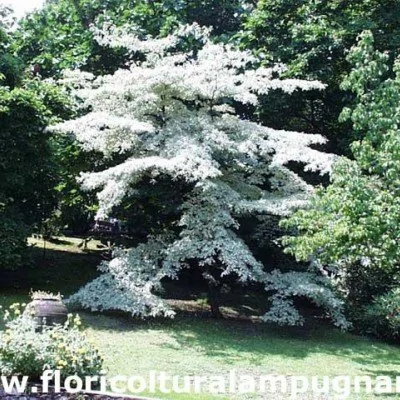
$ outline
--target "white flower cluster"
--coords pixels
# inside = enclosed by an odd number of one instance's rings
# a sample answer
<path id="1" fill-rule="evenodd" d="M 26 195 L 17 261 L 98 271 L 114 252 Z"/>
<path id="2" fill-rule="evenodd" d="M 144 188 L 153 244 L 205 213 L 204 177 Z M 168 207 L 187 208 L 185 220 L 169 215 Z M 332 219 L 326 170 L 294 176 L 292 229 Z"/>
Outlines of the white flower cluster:
<path id="1" fill-rule="evenodd" d="M 127 196 L 144 177 L 151 177 L 155 185 L 159 177 L 169 177 L 172 182 L 185 182 L 193 189 L 181 200 L 176 193 L 180 209 L 179 232 L 163 227 L 145 243 L 124 253 L 115 254 L 115 258 L 104 267 L 104 274 L 74 295 L 70 300 L 92 309 L 120 309 L 142 315 L 172 314 L 166 304 L 152 293 L 163 277 L 174 278 L 189 260 L 196 260 L 200 265 L 208 268 L 216 264 L 223 267 L 222 275 L 233 274 L 240 281 L 268 281 L 263 267 L 237 233 L 239 215 L 257 215 L 266 214 L 287 215 L 292 209 L 304 205 L 312 188 L 285 166 L 290 160 L 304 163 L 306 170 L 329 172 L 334 156 L 311 149 L 310 145 L 324 142 L 324 137 L 295 132 L 277 131 L 240 118 L 235 113 L 235 103 L 257 105 L 259 95 L 277 89 L 290 93 L 296 90 L 323 89 L 319 82 L 277 79 L 279 69 L 251 68 L 255 61 L 251 53 L 211 42 L 208 30 L 195 25 L 180 27 L 178 32 L 163 39 L 140 39 L 126 31 L 109 26 L 96 34 L 102 44 L 125 47 L 132 52 L 142 54 L 141 61 L 133 62 L 129 68 L 119 70 L 114 74 L 95 78 L 87 74 L 69 73 L 65 81 L 73 85 L 84 106 L 91 110 L 87 115 L 58 125 L 54 129 L 74 134 L 84 149 L 101 151 L 106 158 L 120 152 L 127 157 L 118 165 L 99 172 L 82 173 L 80 180 L 86 190 L 99 190 L 99 217 L 106 215 Z M 199 44 L 197 51 L 188 52 L 180 51 L 188 35 Z M 266 181 L 270 182 L 271 190 L 261 189 Z M 310 295 L 315 299 L 313 286 Z"/>

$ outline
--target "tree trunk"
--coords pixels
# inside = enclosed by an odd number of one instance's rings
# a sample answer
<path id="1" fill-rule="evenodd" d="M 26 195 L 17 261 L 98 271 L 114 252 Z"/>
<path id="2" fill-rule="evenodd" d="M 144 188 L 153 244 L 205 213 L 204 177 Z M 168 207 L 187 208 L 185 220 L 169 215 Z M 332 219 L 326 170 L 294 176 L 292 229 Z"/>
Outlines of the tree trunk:
<path id="1" fill-rule="evenodd" d="M 223 318 L 223 315 L 220 310 L 220 295 L 221 285 L 219 284 L 215 285 L 214 282 L 209 282 L 208 285 L 208 303 L 210 306 L 211 314 L 213 318 L 219 319 Z"/>

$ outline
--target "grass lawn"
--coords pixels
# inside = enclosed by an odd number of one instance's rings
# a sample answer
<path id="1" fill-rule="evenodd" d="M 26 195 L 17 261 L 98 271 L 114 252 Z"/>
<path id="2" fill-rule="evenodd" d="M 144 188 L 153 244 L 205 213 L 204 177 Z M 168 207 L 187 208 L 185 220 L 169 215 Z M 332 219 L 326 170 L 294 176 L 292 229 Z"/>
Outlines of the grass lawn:
<path id="1" fill-rule="evenodd" d="M 257 376 L 265 374 L 293 375 L 323 376 L 354 375 L 400 375 L 400 348 L 377 341 L 340 332 L 321 323 L 313 323 L 306 328 L 282 328 L 263 324 L 247 319 L 229 318 L 222 320 L 213 320 L 203 313 L 194 317 L 181 312 L 174 320 L 159 320 L 141 321 L 122 315 L 100 315 L 81 312 L 85 328 L 90 338 L 97 343 L 105 357 L 105 363 L 109 376 L 124 375 L 138 375 L 147 377 L 150 370 L 164 371 L 171 375 L 223 375 L 234 369 L 237 374 Z M 4 306 L 13 302 L 27 300 L 28 287 L 47 289 L 69 294 L 81 284 L 96 275 L 95 266 L 98 260 L 94 246 L 87 252 L 77 249 L 77 241 L 67 240 L 71 243 L 50 244 L 45 260 L 40 260 L 41 250 L 36 252 L 38 269 L 28 272 L 27 277 L 5 289 L 0 289 L 0 304 Z M 253 397 L 227 397 L 208 394 L 200 395 L 177 394 L 169 395 L 158 393 L 154 396 L 161 399 L 191 400 L 235 399 L 245 399 Z M 377 399 L 382 397 L 367 395 L 357 397 L 353 394 L 350 399 Z M 326 397 L 305 397 L 298 397 L 313 399 Z M 280 397 L 263 397 L 270 400 Z M 394 395 L 388 398 L 400 398 Z"/>

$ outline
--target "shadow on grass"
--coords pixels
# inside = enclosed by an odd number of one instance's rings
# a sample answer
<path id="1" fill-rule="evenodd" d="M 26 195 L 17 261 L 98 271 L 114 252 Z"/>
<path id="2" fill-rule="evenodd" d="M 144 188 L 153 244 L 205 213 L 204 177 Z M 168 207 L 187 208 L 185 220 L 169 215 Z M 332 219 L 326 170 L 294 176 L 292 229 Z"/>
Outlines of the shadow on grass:
<path id="1" fill-rule="evenodd" d="M 2 275 L 0 285 L 0 293 L 25 296 L 28 296 L 31 290 L 42 290 L 54 292 L 59 292 L 64 295 L 70 295 L 83 285 L 98 276 L 97 267 L 101 260 L 99 254 L 95 252 L 68 252 L 60 250 L 48 249 L 43 254 L 43 249 L 36 247 L 31 248 L 32 264 L 24 267 L 19 270 L 2 271 Z"/>
<path id="2" fill-rule="evenodd" d="M 49 238 L 48 241 L 49 242 L 56 245 L 71 245 L 71 242 L 67 240 L 58 238 Z"/>
<path id="3" fill-rule="evenodd" d="M 230 320 L 214 320 L 210 318 L 193 318 L 186 316 L 178 316 L 176 320 L 170 321 L 153 320 L 152 322 L 140 321 L 111 317 L 104 325 L 104 319 L 99 328 L 93 319 L 92 329 L 145 333 L 141 337 L 147 337 L 146 332 L 156 330 L 166 334 L 174 340 L 159 344 L 160 350 L 175 351 L 178 358 L 193 357 L 192 348 L 198 354 L 205 357 L 214 365 L 221 363 L 229 370 L 240 368 L 240 365 L 250 365 L 254 373 L 267 373 L 292 374 L 292 361 L 304 362 L 304 375 L 320 373 L 317 364 L 312 372 L 308 370 L 306 358 L 314 356 L 317 362 L 333 364 L 328 366 L 320 365 L 324 375 L 333 376 L 351 373 L 346 370 L 338 370 L 338 366 L 347 366 L 358 375 L 370 376 L 373 381 L 379 375 L 390 376 L 394 383 L 400 369 L 399 348 L 373 340 L 341 332 L 325 325 L 317 323 L 307 327 L 285 328 L 247 321 Z M 267 361 L 270 356 L 280 360 L 280 365 L 276 372 L 274 366 Z M 188 361 L 190 368 L 196 368 L 196 360 Z M 384 397 L 392 399 L 398 398 L 398 394 L 391 394 Z M 97 322 L 101 321 L 102 317 L 96 316 Z"/>
<path id="4" fill-rule="evenodd" d="M 333 355 L 352 362 L 358 364 L 366 375 L 376 376 L 381 375 L 390 376 L 394 378 L 399 374 L 400 368 L 399 347 L 383 343 L 379 341 L 341 332 L 324 324 L 315 323 L 310 326 L 302 327 L 280 327 L 249 321 L 227 320 L 215 320 L 211 318 L 191 318 L 187 316 L 178 316 L 173 320 L 162 320 L 156 319 L 149 321 L 138 320 L 119 314 L 100 315 L 96 314 L 84 314 L 84 320 L 94 331 L 145 332 L 153 329 L 165 332 L 174 339 L 172 343 L 163 343 L 160 347 L 182 351 L 186 348 L 194 348 L 207 357 L 224 359 L 224 363 L 233 365 L 238 361 L 238 357 L 245 359 L 255 366 L 262 366 L 263 358 L 269 355 L 293 359 L 304 359 L 312 354 Z"/>

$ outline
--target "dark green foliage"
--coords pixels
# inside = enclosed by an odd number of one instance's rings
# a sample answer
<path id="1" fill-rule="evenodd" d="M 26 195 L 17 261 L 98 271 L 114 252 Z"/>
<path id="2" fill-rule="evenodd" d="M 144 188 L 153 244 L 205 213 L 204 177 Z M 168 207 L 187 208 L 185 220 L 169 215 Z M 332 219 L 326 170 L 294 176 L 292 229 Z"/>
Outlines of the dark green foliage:
<path id="1" fill-rule="evenodd" d="M 31 65 L 35 73 L 45 77 L 57 75 L 64 68 L 79 68 L 101 74 L 110 73 L 124 65 L 126 55 L 122 50 L 114 49 L 105 49 L 97 44 L 90 29 L 92 24 L 101 24 L 105 21 L 111 21 L 118 26 L 129 24 L 138 28 L 144 35 L 163 36 L 169 33 L 180 23 L 191 23 L 195 21 L 201 24 L 214 27 L 216 35 L 228 36 L 238 30 L 240 25 L 240 17 L 243 12 L 242 2 L 238 0 L 230 1 L 204 0 L 198 1 L 168 0 L 164 1 L 130 0 L 59 0 L 57 1 L 48 1 L 42 9 L 27 16 L 21 21 L 21 26 L 16 32 L 13 48 L 27 64 Z"/>
<path id="2" fill-rule="evenodd" d="M 241 16 L 246 13 L 248 5 L 246 1 L 234 0 L 200 0 L 188 2 L 183 0 L 180 0 L 181 8 L 183 15 L 183 20 L 188 23 L 196 22 L 204 26 L 209 26 L 213 28 L 213 33 L 218 36 L 222 37 L 224 39 L 228 39 L 239 30 L 241 23 Z"/>
<path id="3" fill-rule="evenodd" d="M 9 51 L 10 44 L 12 43 L 11 30 L 12 19 L 10 19 L 11 9 L 0 4 L 0 85 L 10 86 L 12 88 L 18 85 L 21 81 L 24 66 L 20 59 Z"/>
<path id="4" fill-rule="evenodd" d="M 105 52 L 94 42 L 90 29 L 90 25 L 95 22 L 95 18 L 111 5 L 115 5 L 115 1 L 97 1 L 85 0 L 79 1 L 67 0 L 52 2 L 47 2 L 43 8 L 26 16 L 20 23 L 20 27 L 15 33 L 12 47 L 32 69 L 34 73 L 46 77 L 55 75 L 65 68 L 80 68 L 89 65 L 94 69 L 100 68 L 107 71 L 107 67 L 116 69 L 122 63 L 117 54 Z"/>
<path id="5" fill-rule="evenodd" d="M 2 206 L 2 235 L 5 239 L 0 242 L 1 251 L 5 257 L 0 261 L 0 265 L 17 266 L 22 262 L 21 253 L 28 232 L 34 225 L 38 225 L 52 213 L 57 203 L 54 188 L 57 176 L 49 142 L 50 133 L 45 129 L 51 122 L 56 120 L 53 113 L 59 113 L 65 98 L 52 86 L 34 80 L 25 82 L 23 86 L 12 89 L 8 87 L 0 87 L 0 202 Z M 6 259 L 5 254 L 10 254 Z M 12 252 L 14 258 L 10 258 Z"/>
<path id="6" fill-rule="evenodd" d="M 361 37 L 358 45 L 352 49 L 348 57 L 353 69 L 343 83 L 343 88 L 354 93 L 357 105 L 343 110 L 342 118 L 351 120 L 355 132 L 364 139 L 352 143 L 353 160 L 342 158 L 334 167 L 331 185 L 324 190 L 320 190 L 313 199 L 309 209 L 299 211 L 282 223 L 287 227 L 296 228 L 298 235 L 285 238 L 287 250 L 301 260 L 306 260 L 311 256 L 317 257 L 324 266 L 335 264 L 338 274 L 340 285 L 346 294 L 349 308 L 357 321 L 364 318 L 360 313 L 364 305 L 371 303 L 376 296 L 382 295 L 391 289 L 399 286 L 400 278 L 400 250 L 399 246 L 400 228 L 400 194 L 399 190 L 400 162 L 399 110 L 400 96 L 400 65 L 398 59 L 393 65 L 388 54 L 374 50 L 374 41 L 371 32 L 364 32 Z"/>
<path id="7" fill-rule="evenodd" d="M 21 60 L 17 57 L 8 53 L 0 54 L 0 73 L 3 77 L 2 83 L 7 86 L 13 88 L 21 83 L 21 79 L 23 72 L 24 66 Z"/>
<path id="8" fill-rule="evenodd" d="M 288 65 L 292 75 L 306 75 L 313 79 L 318 79 L 331 84 L 339 85 L 342 79 L 349 68 L 345 55 L 350 47 L 355 44 L 357 36 L 365 29 L 371 30 L 375 37 L 377 49 L 388 50 L 393 54 L 397 54 L 400 42 L 400 29 L 398 23 L 398 16 L 400 12 L 400 3 L 396 0 L 389 0 L 384 2 L 377 0 L 358 0 L 350 2 L 339 0 L 311 1 L 301 0 L 260 0 L 255 10 L 247 20 L 243 34 L 244 42 L 273 63 L 282 62 Z"/>
<path id="9" fill-rule="evenodd" d="M 400 26 L 397 19 L 400 14 L 400 2 L 396 0 L 383 1 L 375 0 L 358 0 L 349 2 L 340 0 L 313 1 L 299 0 L 260 0 L 255 10 L 247 20 L 240 38 L 243 47 L 252 49 L 255 53 L 263 57 L 267 64 L 281 62 L 288 66 L 287 76 L 308 78 L 320 80 L 328 85 L 325 93 L 303 93 L 289 97 L 283 106 L 287 111 L 287 117 L 279 126 L 283 128 L 303 128 L 310 132 L 316 132 L 326 135 L 330 140 L 330 150 L 349 155 L 349 143 L 355 139 L 350 125 L 338 123 L 338 117 L 343 107 L 352 100 L 352 96 L 339 89 L 340 83 L 351 67 L 346 60 L 346 54 L 362 30 L 369 29 L 374 33 L 377 49 L 389 51 L 393 58 L 400 47 Z M 264 103 L 260 113 L 261 120 L 270 125 L 271 110 L 277 107 L 273 99 Z"/>
<path id="10" fill-rule="evenodd" d="M 400 289 L 398 288 L 376 298 L 372 304 L 366 308 L 366 311 L 362 322 L 365 328 L 366 332 L 385 339 L 400 341 Z"/>
<path id="11" fill-rule="evenodd" d="M 0 204 L 0 269 L 14 269 L 22 264 L 26 255 L 26 247 L 27 227 L 18 216 L 9 209 L 7 209 Z"/>
<path id="12" fill-rule="evenodd" d="M 96 197 L 93 193 L 83 192 L 80 187 L 77 181 L 80 172 L 95 168 L 99 158 L 96 154 L 83 152 L 82 150 L 72 137 L 61 135 L 54 135 L 51 140 L 53 155 L 56 165 L 58 179 L 55 188 L 58 200 L 58 213 L 56 217 L 59 227 L 66 229 L 75 234 L 86 234 L 93 220 L 96 208 Z"/>
<path id="13" fill-rule="evenodd" d="M 47 141 L 48 135 L 44 130 L 47 124 L 46 107 L 38 98 L 35 93 L 26 88 L 18 88 L 11 90 L 1 87 L 0 92 L 0 193 L 6 198 L 6 202 L 14 205 L 18 203 L 17 207 L 26 222 L 31 224 L 41 219 L 52 206 L 51 195 L 52 182 L 51 169 L 48 164 L 49 150 Z"/>

